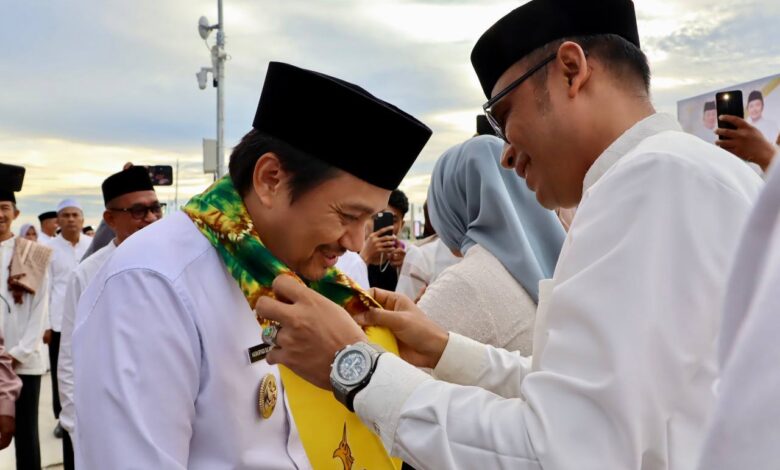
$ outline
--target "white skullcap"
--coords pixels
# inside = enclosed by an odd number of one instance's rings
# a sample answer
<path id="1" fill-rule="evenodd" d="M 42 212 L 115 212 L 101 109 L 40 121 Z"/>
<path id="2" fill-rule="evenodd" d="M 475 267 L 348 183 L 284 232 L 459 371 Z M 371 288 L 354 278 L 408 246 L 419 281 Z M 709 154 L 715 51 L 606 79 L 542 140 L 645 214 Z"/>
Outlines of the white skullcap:
<path id="1" fill-rule="evenodd" d="M 80 204 L 74 199 L 70 198 L 66 198 L 59 203 L 57 207 L 57 213 L 58 213 L 67 208 L 76 208 L 80 210 L 82 210 L 82 208 Z"/>

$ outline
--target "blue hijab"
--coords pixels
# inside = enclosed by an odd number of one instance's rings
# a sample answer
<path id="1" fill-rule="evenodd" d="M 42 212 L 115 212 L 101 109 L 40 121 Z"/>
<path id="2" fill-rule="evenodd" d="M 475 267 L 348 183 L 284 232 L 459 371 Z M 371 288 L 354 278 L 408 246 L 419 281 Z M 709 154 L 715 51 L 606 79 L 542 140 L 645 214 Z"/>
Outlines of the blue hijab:
<path id="1" fill-rule="evenodd" d="M 479 136 L 453 147 L 445 152 L 435 165 L 428 194 L 428 210 L 434 228 L 446 246 L 464 254 L 477 243 L 495 256 L 537 303 L 538 301 L 538 284 L 540 280 L 552 277 L 565 236 L 564 230 L 555 213 L 544 208 L 537 201 L 535 195 L 515 173 L 499 166 L 504 143 L 499 139 L 491 136 Z"/>

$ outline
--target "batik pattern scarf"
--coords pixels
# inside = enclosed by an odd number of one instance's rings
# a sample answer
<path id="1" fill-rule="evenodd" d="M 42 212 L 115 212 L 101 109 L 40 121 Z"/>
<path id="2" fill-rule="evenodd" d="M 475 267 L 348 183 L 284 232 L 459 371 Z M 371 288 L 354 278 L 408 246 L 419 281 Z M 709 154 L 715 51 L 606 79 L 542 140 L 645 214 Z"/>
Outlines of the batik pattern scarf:
<path id="1" fill-rule="evenodd" d="M 280 275 L 289 275 L 341 306 L 354 315 L 378 304 L 354 282 L 334 267 L 329 269 L 323 278 L 314 282 L 305 282 L 279 260 L 264 246 L 238 193 L 228 175 L 217 181 L 203 193 L 192 198 L 183 209 L 218 252 L 228 271 L 237 282 L 252 310 L 260 296 L 274 296 L 271 287 L 273 280 Z M 315 469 L 335 469 L 339 459 L 346 470 L 352 467 L 371 470 L 400 468 L 400 463 L 389 457 L 379 439 L 329 393 L 308 383 L 283 366 L 279 366 L 282 382 L 289 405 L 309 461 Z M 397 345 L 392 335 L 386 329 L 368 328 L 366 332 L 370 341 L 379 344 L 389 351 L 397 353 Z M 266 326 L 265 320 L 258 319 L 262 326 Z"/>

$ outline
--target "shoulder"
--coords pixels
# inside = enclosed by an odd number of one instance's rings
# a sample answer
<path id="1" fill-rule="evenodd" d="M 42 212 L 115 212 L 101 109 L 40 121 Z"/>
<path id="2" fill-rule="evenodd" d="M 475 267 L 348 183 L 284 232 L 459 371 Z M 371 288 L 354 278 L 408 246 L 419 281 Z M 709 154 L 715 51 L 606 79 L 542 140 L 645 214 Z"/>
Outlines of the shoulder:
<path id="1" fill-rule="evenodd" d="M 205 254 L 212 252 L 216 255 L 210 243 L 200 232 L 192 221 L 183 212 L 178 212 L 149 226 L 134 234 L 117 247 L 109 258 L 103 271 L 103 276 L 107 278 L 119 273 L 130 270 L 139 270 L 156 274 L 170 281 L 176 280 L 180 275 Z"/>

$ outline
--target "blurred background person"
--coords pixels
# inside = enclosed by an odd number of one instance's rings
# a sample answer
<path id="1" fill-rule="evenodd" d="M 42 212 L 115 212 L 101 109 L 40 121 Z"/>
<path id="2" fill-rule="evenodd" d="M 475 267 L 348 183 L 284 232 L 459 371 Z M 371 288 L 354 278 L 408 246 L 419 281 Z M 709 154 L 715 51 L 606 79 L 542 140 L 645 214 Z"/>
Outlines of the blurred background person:
<path id="1" fill-rule="evenodd" d="M 58 228 L 57 215 L 57 211 L 47 211 L 38 215 L 40 226 L 40 232 L 38 235 L 38 242 L 45 244 L 49 242 L 52 238 L 56 237 Z"/>
<path id="2" fill-rule="evenodd" d="M 764 116 L 764 99 L 761 91 L 755 90 L 748 95 L 747 109 L 750 123 L 760 131 L 768 141 L 772 142 L 776 141 L 780 132 L 780 128 L 776 122 L 768 117 Z"/>
<path id="3" fill-rule="evenodd" d="M 368 267 L 368 277 L 370 286 L 392 291 L 396 289 L 400 268 L 403 264 L 407 250 L 413 248 L 398 239 L 404 224 L 404 218 L 409 209 L 408 197 L 400 189 L 395 189 L 391 194 L 386 211 L 392 213 L 393 219 L 393 225 L 379 230 L 371 232 L 368 236 L 362 249 L 360 255 Z"/>
<path id="4" fill-rule="evenodd" d="M 537 201 L 535 195 L 515 173 L 501 168 L 500 161 L 504 146 L 501 140 L 492 136 L 479 136 L 447 150 L 437 162 L 432 175 L 428 198 L 432 225 L 443 242 L 456 256 L 463 256 L 462 261 L 448 268 L 427 288 L 417 304 L 429 317 L 446 329 L 472 338 L 478 341 L 530 356 L 532 350 L 533 327 L 538 297 L 538 282 L 552 276 L 565 236 L 564 231 L 555 213 L 542 207 Z"/>
<path id="5" fill-rule="evenodd" d="M 79 203 L 74 199 L 65 199 L 59 203 L 57 210 L 57 221 L 62 232 L 47 244 L 53 251 L 49 274 L 50 287 L 49 310 L 49 329 L 46 334 L 49 348 L 53 401 L 54 418 L 59 419 L 61 408 L 59 397 L 57 374 L 57 369 L 63 310 L 65 294 L 68 283 L 73 272 L 89 246 L 92 238 L 82 234 L 84 221 L 83 212 Z M 58 423 L 54 431 L 55 436 L 59 438 L 63 436 L 62 426 Z"/>
<path id="6" fill-rule="evenodd" d="M 38 236 L 37 231 L 33 225 L 25 222 L 22 226 L 19 232 L 19 237 L 24 238 L 31 241 L 38 241 Z"/>
<path id="7" fill-rule="evenodd" d="M 136 166 L 109 176 L 102 184 L 102 191 L 105 207 L 103 220 L 116 236 L 113 240 L 77 266 L 70 279 L 64 299 L 58 366 L 59 397 L 62 408 L 59 419 L 64 430 L 63 437 L 63 457 L 65 470 L 71 470 L 75 468 L 73 445 L 72 441 L 75 437 L 76 415 L 74 404 L 74 381 L 71 343 L 77 305 L 82 293 L 100 268 L 113 253 L 116 248 L 134 233 L 162 218 L 162 209 L 146 168 Z"/>
<path id="8" fill-rule="evenodd" d="M 753 126 L 745 120 L 736 116 L 724 115 L 720 119 L 734 125 L 736 129 L 717 128 L 716 134 L 725 138 L 716 141 L 716 145 L 728 151 L 749 163 L 757 165 L 765 175 L 778 152 L 780 143 L 780 136 L 776 136 L 775 140 L 769 141 L 758 127 Z"/>
<path id="9" fill-rule="evenodd" d="M 85 226 L 82 230 L 82 233 L 90 237 L 94 237 L 95 233 L 95 229 L 90 225 L 87 225 L 89 226 Z"/>
<path id="10" fill-rule="evenodd" d="M 41 378 L 46 371 L 46 361 L 43 349 L 42 336 L 46 325 L 48 309 L 48 280 L 46 275 L 51 249 L 22 237 L 15 238 L 12 229 L 13 221 L 19 216 L 14 193 L 5 189 L 0 189 L 0 297 L 2 301 L 2 329 L 8 354 L 11 358 L 12 367 L 22 383 L 22 390 L 15 403 L 15 432 L 16 466 L 17 470 L 41 469 L 41 459 L 38 426 L 38 414 Z"/>

